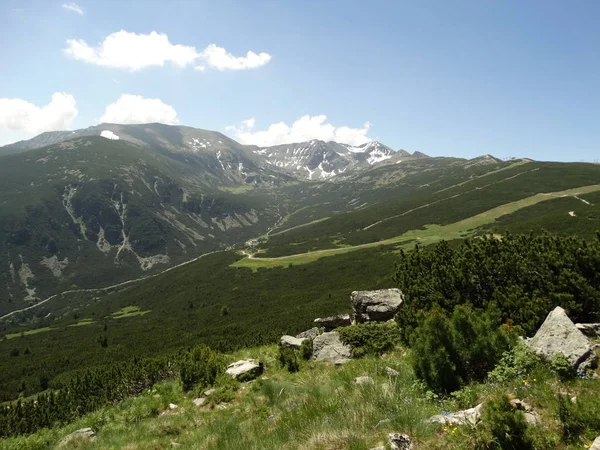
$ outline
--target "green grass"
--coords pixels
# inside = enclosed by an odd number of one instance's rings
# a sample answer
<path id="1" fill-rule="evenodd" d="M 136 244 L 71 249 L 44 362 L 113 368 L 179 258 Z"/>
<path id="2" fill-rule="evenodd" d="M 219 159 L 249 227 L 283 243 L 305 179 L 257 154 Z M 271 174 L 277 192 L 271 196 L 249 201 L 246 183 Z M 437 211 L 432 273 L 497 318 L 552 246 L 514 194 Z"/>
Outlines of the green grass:
<path id="1" fill-rule="evenodd" d="M 370 357 L 351 361 L 340 369 L 328 364 L 301 361 L 301 371 L 291 374 L 281 368 L 277 360 L 277 346 L 268 346 L 241 350 L 229 355 L 229 361 L 254 357 L 265 364 L 265 372 L 259 380 L 237 386 L 228 401 L 197 408 L 191 401 L 195 395 L 183 393 L 177 381 L 159 383 L 150 391 L 87 415 L 71 424 L 42 430 L 32 435 L 1 440 L 0 449 L 23 450 L 53 448 L 67 435 L 80 428 L 91 427 L 98 433 L 95 442 L 73 444 L 68 448 L 141 450 L 170 448 L 175 445 L 180 449 L 231 450 L 245 449 L 260 450 L 309 450 L 342 449 L 366 450 L 386 443 L 389 432 L 407 433 L 418 448 L 474 450 L 483 436 L 484 422 L 479 426 L 444 427 L 425 422 L 431 415 L 472 407 L 498 393 L 508 393 L 530 404 L 540 415 L 542 424 L 527 428 L 538 449 L 578 450 L 595 438 L 594 429 L 585 429 L 580 440 L 570 441 L 562 440 L 560 424 L 556 419 L 558 392 L 565 391 L 580 398 L 592 398 L 600 392 L 600 380 L 580 380 L 561 382 L 545 367 L 539 367 L 517 378 L 503 382 L 472 384 L 446 398 L 438 398 L 426 392 L 412 370 L 410 352 L 400 348 L 379 357 Z M 372 376 L 374 385 L 357 386 L 352 379 L 365 375 Z M 388 377 L 384 371 L 387 366 L 399 371 L 398 377 Z M 174 410 L 169 409 L 170 402 L 179 406 Z"/>
<path id="2" fill-rule="evenodd" d="M 122 308 L 118 311 L 111 313 L 110 317 L 114 319 L 119 319 L 129 317 L 142 316 L 146 314 L 151 312 L 151 310 L 144 310 L 143 312 L 139 306 L 127 306 Z"/>
<path id="3" fill-rule="evenodd" d="M 85 318 L 74 324 L 68 325 L 70 327 L 78 327 L 90 325 L 96 322 L 94 320 L 90 318 Z"/>
<path id="4" fill-rule="evenodd" d="M 566 197 L 571 197 L 600 191 L 600 185 L 590 185 L 561 191 L 539 194 L 497 207 L 463 220 L 446 225 L 425 225 L 424 229 L 411 230 L 399 236 L 370 243 L 331 249 L 320 250 L 294 255 L 271 258 L 250 257 L 239 260 L 232 264 L 232 267 L 249 267 L 254 271 L 261 267 L 265 268 L 282 267 L 311 263 L 323 257 L 346 253 L 375 246 L 400 244 L 404 249 L 412 246 L 415 241 L 427 245 L 442 240 L 451 240 L 463 238 L 476 232 L 478 228 L 491 223 L 503 216 L 515 213 L 517 211 L 549 200 Z"/>
<path id="5" fill-rule="evenodd" d="M 56 330 L 56 328 L 48 327 L 37 328 L 39 329 L 30 330 L 26 330 L 19 333 L 13 333 L 5 335 L 6 339 L 13 339 L 22 336 L 29 336 Z"/>

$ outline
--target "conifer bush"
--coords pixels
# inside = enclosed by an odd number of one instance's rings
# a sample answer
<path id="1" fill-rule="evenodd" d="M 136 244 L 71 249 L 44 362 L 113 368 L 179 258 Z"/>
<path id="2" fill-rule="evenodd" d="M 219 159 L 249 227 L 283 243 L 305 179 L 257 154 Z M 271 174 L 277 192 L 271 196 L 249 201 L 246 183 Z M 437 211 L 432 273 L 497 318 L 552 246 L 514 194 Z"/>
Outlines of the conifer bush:
<path id="1" fill-rule="evenodd" d="M 223 357 L 204 345 L 200 345 L 194 348 L 181 359 L 180 366 L 180 378 L 182 385 L 184 391 L 189 391 L 197 387 L 201 389 L 214 383 L 218 375 L 224 372 L 225 368 L 225 363 Z"/>
<path id="2" fill-rule="evenodd" d="M 486 404 L 483 412 L 482 421 L 482 429 L 483 439 L 480 440 L 480 448 L 485 449 L 520 450 L 529 450 L 534 448 L 531 439 L 528 435 L 528 426 L 523 412 L 515 408 L 511 405 L 510 400 L 505 394 L 493 396 Z"/>
<path id="3" fill-rule="evenodd" d="M 358 357 L 369 354 L 380 355 L 388 351 L 393 350 L 400 341 L 400 333 L 396 323 L 362 323 L 336 329 L 340 335 L 340 339 L 352 348 L 353 357 Z"/>
<path id="4" fill-rule="evenodd" d="M 436 392 L 447 394 L 472 381 L 482 381 L 498 362 L 504 352 L 508 351 L 515 339 L 514 334 L 504 328 L 500 327 L 490 312 L 472 310 L 464 306 L 458 306 L 450 317 L 440 308 L 433 309 L 426 317 L 422 325 L 415 330 L 411 344 L 412 349 L 413 367 L 417 376 L 423 380 L 430 389 Z"/>

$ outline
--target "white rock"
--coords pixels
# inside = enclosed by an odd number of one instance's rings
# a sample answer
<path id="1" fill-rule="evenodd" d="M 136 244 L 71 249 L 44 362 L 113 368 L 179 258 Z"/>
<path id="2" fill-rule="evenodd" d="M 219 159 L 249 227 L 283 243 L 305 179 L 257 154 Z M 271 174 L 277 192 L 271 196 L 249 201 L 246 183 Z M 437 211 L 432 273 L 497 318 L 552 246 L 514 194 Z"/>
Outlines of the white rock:
<path id="1" fill-rule="evenodd" d="M 285 336 L 282 336 L 280 341 L 282 346 L 287 347 L 299 349 L 300 348 L 302 344 L 306 339 L 297 338 L 292 336 L 287 335 L 283 335 Z"/>
<path id="2" fill-rule="evenodd" d="M 374 383 L 374 381 L 372 377 L 368 376 L 362 376 L 358 377 L 353 380 L 355 384 L 362 385 L 373 385 Z"/>
<path id="3" fill-rule="evenodd" d="M 254 360 L 240 360 L 229 365 L 226 370 L 226 373 L 231 376 L 235 379 L 242 377 L 246 381 L 253 379 L 259 376 L 263 371 L 263 365 Z"/>
<path id="4" fill-rule="evenodd" d="M 59 447 L 70 446 L 73 442 L 80 441 L 92 441 L 96 439 L 96 434 L 94 430 L 90 428 L 82 428 L 70 434 L 61 440 Z"/>
<path id="5" fill-rule="evenodd" d="M 483 407 L 482 403 L 475 407 L 465 410 L 459 411 L 455 413 L 447 414 L 442 415 L 442 414 L 434 416 L 428 419 L 428 422 L 434 423 L 438 423 L 444 425 L 452 424 L 457 425 L 463 425 L 467 424 L 476 425 L 481 419 Z"/>

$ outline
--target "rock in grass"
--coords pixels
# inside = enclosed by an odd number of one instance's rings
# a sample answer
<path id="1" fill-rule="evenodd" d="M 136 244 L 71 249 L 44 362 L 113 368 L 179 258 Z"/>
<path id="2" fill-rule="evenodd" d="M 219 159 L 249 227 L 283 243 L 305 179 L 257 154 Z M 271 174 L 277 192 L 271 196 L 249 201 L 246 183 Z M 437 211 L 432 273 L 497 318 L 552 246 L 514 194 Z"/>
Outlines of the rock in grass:
<path id="1" fill-rule="evenodd" d="M 594 441 L 589 449 L 590 450 L 600 450 L 600 436 L 598 436 Z"/>
<path id="2" fill-rule="evenodd" d="M 388 436 L 388 442 L 392 450 L 412 450 L 413 446 L 412 442 L 409 436 L 405 434 L 399 433 L 390 433 Z"/>
<path id="3" fill-rule="evenodd" d="M 323 328 L 327 332 L 334 330 L 335 328 L 347 326 L 351 325 L 351 319 L 349 314 L 338 314 L 340 315 L 331 316 L 323 318 L 318 318 L 314 320 L 314 323 Z"/>
<path id="4" fill-rule="evenodd" d="M 367 291 L 355 291 L 351 293 L 351 299 L 353 310 L 353 318 L 356 323 L 360 323 L 378 321 L 386 321 L 393 319 L 403 301 L 403 294 L 398 288 L 386 289 Z"/>
<path id="5" fill-rule="evenodd" d="M 427 421 L 431 423 L 438 423 L 444 425 L 454 424 L 455 425 L 463 425 L 467 424 L 476 425 L 481 419 L 483 406 L 483 402 L 472 408 L 454 413 L 445 413 L 431 417 Z"/>
<path id="6" fill-rule="evenodd" d="M 310 329 L 302 332 L 297 335 L 296 336 L 297 339 L 313 339 L 322 333 L 319 328 L 315 327 L 314 327 Z"/>
<path id="7" fill-rule="evenodd" d="M 291 348 L 298 349 L 302 346 L 302 344 L 306 339 L 302 338 L 298 338 L 291 336 L 287 335 L 283 335 L 285 336 L 282 336 L 280 342 L 282 346 Z"/>
<path id="8" fill-rule="evenodd" d="M 590 342 L 569 318 L 563 308 L 557 306 L 547 317 L 542 325 L 538 330 L 534 337 L 524 342 L 538 355 L 551 361 L 557 354 L 562 353 L 567 359 L 573 368 L 581 372 L 593 368 L 597 366 L 597 356 Z"/>
<path id="9" fill-rule="evenodd" d="M 347 360 L 351 355 L 351 351 L 350 347 L 342 343 L 338 332 L 333 331 L 331 332 L 324 333 L 316 337 L 313 341 L 313 359 L 316 361 L 324 361 L 335 362 L 341 360 Z"/>
<path id="10" fill-rule="evenodd" d="M 254 379 L 261 375 L 263 371 L 263 365 L 254 360 L 240 360 L 229 365 L 226 370 L 226 373 L 231 376 L 235 379 L 239 381 L 249 381 Z"/>
<path id="11" fill-rule="evenodd" d="M 521 400 L 517 399 L 512 399 L 510 402 L 512 406 L 516 409 L 523 411 L 526 420 L 529 424 L 533 425 L 537 425 L 541 423 L 541 418 L 539 414 L 534 410 L 532 406 L 525 402 Z"/>
<path id="12" fill-rule="evenodd" d="M 368 376 L 362 376 L 358 377 L 353 380 L 355 384 L 362 385 L 373 385 L 374 383 L 374 381 L 372 377 Z"/>
<path id="13" fill-rule="evenodd" d="M 376 446 L 378 447 L 374 447 L 368 450 L 386 450 L 385 446 Z"/>
<path id="14" fill-rule="evenodd" d="M 399 372 L 389 367 L 386 367 L 385 370 L 386 374 L 391 377 L 397 377 L 399 374 Z"/>
<path id="15" fill-rule="evenodd" d="M 192 400 L 193 404 L 198 407 L 200 407 L 204 405 L 206 403 L 207 399 L 203 397 L 199 398 L 196 398 Z"/>
<path id="16" fill-rule="evenodd" d="M 90 442 L 96 439 L 96 433 L 93 429 L 89 428 L 82 428 L 70 434 L 61 440 L 59 447 L 64 447 L 72 445 L 76 442 Z"/>

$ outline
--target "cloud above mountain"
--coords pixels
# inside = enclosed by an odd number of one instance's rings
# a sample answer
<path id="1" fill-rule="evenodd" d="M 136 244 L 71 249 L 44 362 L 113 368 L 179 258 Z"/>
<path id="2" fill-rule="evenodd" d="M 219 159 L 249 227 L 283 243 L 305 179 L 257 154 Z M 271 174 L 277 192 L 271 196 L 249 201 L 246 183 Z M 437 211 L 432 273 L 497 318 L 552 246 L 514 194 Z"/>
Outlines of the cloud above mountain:
<path id="1" fill-rule="evenodd" d="M 84 13 L 83 9 L 76 3 L 75 2 L 71 2 L 69 3 L 65 3 L 61 5 L 62 8 L 68 11 L 73 12 L 80 15 L 83 15 Z"/>
<path id="2" fill-rule="evenodd" d="M 152 98 L 145 98 L 139 95 L 123 94 L 114 102 L 107 106 L 103 116 L 99 119 L 102 122 L 124 124 L 130 124 L 153 123 L 155 122 L 174 125 L 179 123 L 177 113 L 173 107 L 164 103 L 160 99 Z"/>
<path id="3" fill-rule="evenodd" d="M 164 67 L 168 62 L 182 68 L 196 64 L 195 69 L 201 71 L 208 67 L 222 71 L 227 70 L 244 70 L 258 68 L 268 63 L 271 59 L 271 55 L 264 53 L 247 52 L 246 56 L 237 57 L 228 52 L 224 48 L 211 44 L 201 51 L 192 46 L 171 43 L 167 34 L 154 32 L 147 34 L 138 34 L 122 30 L 108 35 L 97 47 L 92 47 L 82 39 L 68 39 L 64 52 L 74 59 L 101 66 L 132 71 L 136 71 L 155 66 Z"/>
<path id="4" fill-rule="evenodd" d="M 255 130 L 255 118 L 249 119 L 238 125 L 227 126 L 226 130 L 232 134 L 240 143 L 249 145 L 268 146 L 308 141 L 314 139 L 326 141 L 334 141 L 351 145 L 359 145 L 372 141 L 367 135 L 371 124 L 367 122 L 360 128 L 354 128 L 346 126 L 335 126 L 327 122 L 327 116 L 323 115 L 313 116 L 305 115 L 298 119 L 290 126 L 283 122 L 272 124 L 265 130 Z"/>
<path id="5" fill-rule="evenodd" d="M 25 100 L 17 98 L 0 98 L 0 129 L 4 130 L 17 131 L 32 135 L 38 134 L 46 131 L 63 130 L 68 129 L 70 125 L 78 113 L 75 100 L 72 95 L 62 92 L 57 92 L 52 95 L 52 99 L 47 105 L 41 106 L 37 106 Z"/>

